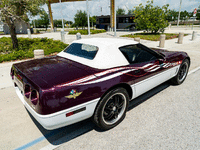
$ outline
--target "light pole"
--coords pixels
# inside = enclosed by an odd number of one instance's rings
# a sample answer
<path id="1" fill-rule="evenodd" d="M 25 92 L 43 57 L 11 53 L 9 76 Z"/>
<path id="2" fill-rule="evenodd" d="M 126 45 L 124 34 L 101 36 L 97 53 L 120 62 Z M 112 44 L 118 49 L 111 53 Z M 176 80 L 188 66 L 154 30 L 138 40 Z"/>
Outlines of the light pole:
<path id="1" fill-rule="evenodd" d="M 61 0 L 59 0 L 60 2 L 61 13 L 62 19 L 62 24 L 61 37 L 61 41 L 64 42 L 65 42 L 65 37 L 64 24 L 63 18 L 62 7 Z"/>
<path id="2" fill-rule="evenodd" d="M 115 2 L 117 1 L 114 0 L 114 37 L 116 37 L 116 3 Z"/>
<path id="3" fill-rule="evenodd" d="M 61 0 L 59 0 L 60 2 L 61 13 L 62 19 L 62 26 L 64 32 L 64 23 L 63 18 L 62 7 Z"/>
<path id="4" fill-rule="evenodd" d="M 33 20 L 34 24 L 34 30 L 36 28 L 35 24 L 35 20 Z"/>
<path id="5" fill-rule="evenodd" d="M 180 2 L 179 13 L 178 17 L 177 26 L 179 26 L 180 14 L 181 7 L 182 3 L 182 0 L 180 0 Z"/>
<path id="6" fill-rule="evenodd" d="M 89 15 L 89 7 L 88 0 L 87 1 L 87 14 L 88 26 L 88 35 L 90 35 L 90 28 Z"/>

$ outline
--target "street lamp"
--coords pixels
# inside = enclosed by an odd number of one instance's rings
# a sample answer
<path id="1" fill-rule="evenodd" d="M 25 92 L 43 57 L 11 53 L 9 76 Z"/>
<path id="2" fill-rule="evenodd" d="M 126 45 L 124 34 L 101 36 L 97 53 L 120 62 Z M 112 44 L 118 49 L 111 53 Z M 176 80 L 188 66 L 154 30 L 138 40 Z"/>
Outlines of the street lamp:
<path id="1" fill-rule="evenodd" d="M 60 2 L 61 13 L 62 19 L 62 26 L 64 32 L 64 23 L 63 18 L 62 7 L 61 0 L 59 0 Z"/>
<path id="2" fill-rule="evenodd" d="M 180 14 L 181 7 L 182 3 L 182 0 L 180 0 L 180 2 L 179 13 L 178 17 L 177 26 L 179 26 Z"/>
<path id="3" fill-rule="evenodd" d="M 116 2 L 115 4 L 116 0 L 114 0 L 114 37 L 116 37 Z"/>
<path id="4" fill-rule="evenodd" d="M 89 7 L 88 0 L 86 1 L 87 3 L 87 14 L 88 26 L 88 35 L 90 35 L 90 28 L 89 15 Z"/>

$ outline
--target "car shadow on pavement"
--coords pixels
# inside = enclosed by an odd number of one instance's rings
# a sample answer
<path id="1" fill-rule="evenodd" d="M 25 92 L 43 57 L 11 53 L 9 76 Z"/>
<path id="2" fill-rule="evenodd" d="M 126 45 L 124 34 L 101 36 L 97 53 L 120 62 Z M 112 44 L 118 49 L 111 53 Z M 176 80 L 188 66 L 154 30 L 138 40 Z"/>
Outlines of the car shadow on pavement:
<path id="1" fill-rule="evenodd" d="M 65 143 L 77 137 L 94 129 L 95 125 L 94 124 L 91 120 L 92 119 L 87 119 L 83 121 L 73 124 L 68 126 L 53 130 L 47 130 L 41 126 L 39 122 L 27 111 L 28 113 L 35 124 L 46 139 L 50 143 L 53 145 L 59 145 L 63 143 Z"/>
<path id="2" fill-rule="evenodd" d="M 86 133 L 90 131 L 94 130 L 98 132 L 106 132 L 95 126 L 95 124 L 90 120 L 92 119 L 88 119 L 74 124 L 61 128 L 53 130 L 47 130 L 43 128 L 27 110 L 28 113 L 35 124 L 46 139 L 50 143 L 53 145 L 59 145 L 65 143 Z M 130 100 L 128 111 L 130 111 L 131 110 L 155 95 L 160 92 L 169 87 L 171 85 L 167 82 L 166 82 L 162 84 L 149 91 L 135 99 L 131 101 Z"/>

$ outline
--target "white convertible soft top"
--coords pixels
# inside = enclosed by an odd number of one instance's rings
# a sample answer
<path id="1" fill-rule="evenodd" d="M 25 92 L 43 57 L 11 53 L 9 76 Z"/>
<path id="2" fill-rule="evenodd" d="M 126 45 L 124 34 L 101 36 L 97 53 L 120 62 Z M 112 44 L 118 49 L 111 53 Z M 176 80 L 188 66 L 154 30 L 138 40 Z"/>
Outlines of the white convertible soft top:
<path id="1" fill-rule="evenodd" d="M 128 65 L 129 63 L 122 53 L 120 52 L 119 47 L 125 46 L 126 45 L 137 44 L 138 42 L 131 40 L 115 38 L 92 38 L 88 39 L 83 39 L 74 41 L 71 43 L 77 43 L 93 45 L 98 47 L 99 49 L 96 55 L 93 60 L 88 59 L 76 56 L 62 51 L 57 55 L 66 58 L 94 68 L 103 69 L 107 69 L 109 68 L 121 66 Z"/>

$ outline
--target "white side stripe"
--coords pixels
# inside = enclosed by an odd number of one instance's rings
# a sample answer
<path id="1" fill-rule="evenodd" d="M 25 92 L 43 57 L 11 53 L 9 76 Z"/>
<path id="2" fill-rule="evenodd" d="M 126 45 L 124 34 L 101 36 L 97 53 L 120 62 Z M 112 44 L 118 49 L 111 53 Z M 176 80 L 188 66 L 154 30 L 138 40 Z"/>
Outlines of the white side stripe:
<path id="1" fill-rule="evenodd" d="M 149 71 L 150 72 L 156 71 L 156 70 L 160 69 L 160 66 L 157 67 Z"/>
<path id="2" fill-rule="evenodd" d="M 82 79 L 77 80 L 69 83 L 64 84 L 61 86 L 66 86 L 70 85 L 77 84 L 88 81 L 89 80 L 91 80 L 97 78 L 93 75 L 91 75 Z"/>
<path id="3" fill-rule="evenodd" d="M 132 70 L 127 70 L 113 74 L 114 75 L 110 75 L 106 77 L 93 81 L 86 83 L 78 84 L 80 85 L 93 84 L 93 83 L 102 82 L 116 77 L 129 72 L 136 70 L 137 69 L 130 69 Z"/>
<path id="4" fill-rule="evenodd" d="M 115 72 L 126 68 L 124 66 L 123 68 L 119 68 L 108 70 L 98 73 L 97 73 L 94 75 L 99 77 L 105 75 L 109 73 Z"/>
<path id="5" fill-rule="evenodd" d="M 160 66 L 158 65 L 153 65 L 153 66 L 147 69 L 144 70 L 147 71 L 147 72 L 155 68 L 156 67 Z"/>
<path id="6" fill-rule="evenodd" d="M 154 65 L 152 63 L 150 64 L 146 64 L 146 65 L 142 67 L 138 67 L 142 69 L 149 67 L 147 66 Z"/>

